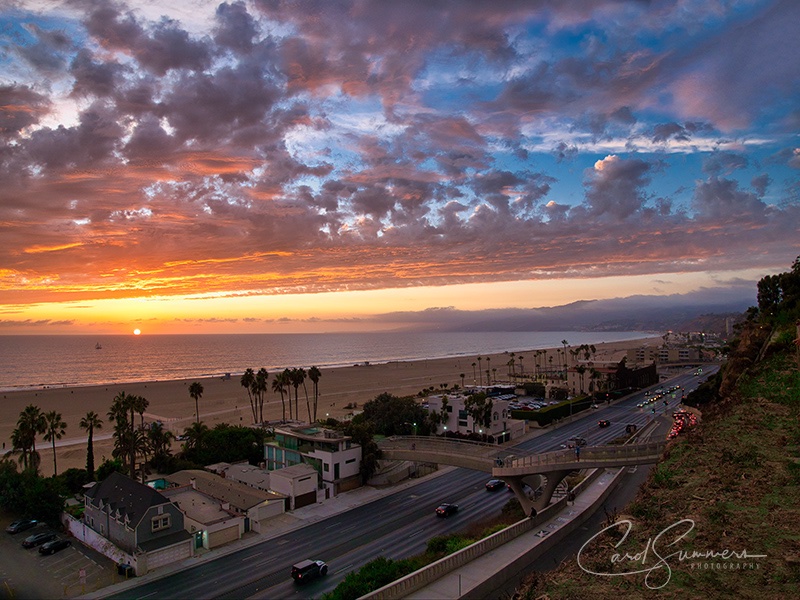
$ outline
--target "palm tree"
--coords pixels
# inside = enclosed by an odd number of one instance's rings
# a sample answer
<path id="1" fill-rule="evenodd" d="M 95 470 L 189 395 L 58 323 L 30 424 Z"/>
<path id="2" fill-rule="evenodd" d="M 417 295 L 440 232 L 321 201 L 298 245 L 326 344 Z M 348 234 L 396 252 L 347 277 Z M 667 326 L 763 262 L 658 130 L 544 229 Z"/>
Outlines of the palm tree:
<path id="1" fill-rule="evenodd" d="M 318 402 L 319 394 L 319 381 L 321 377 L 321 371 L 316 366 L 312 366 L 308 372 L 308 378 L 312 381 L 313 385 L 313 394 L 314 400 L 313 419 L 315 423 L 317 419 Z"/>
<path id="2" fill-rule="evenodd" d="M 129 396 L 130 420 L 130 425 L 131 429 L 130 434 L 131 445 L 130 450 L 131 477 L 135 479 L 135 465 L 137 453 L 142 454 L 142 449 L 146 447 L 146 439 L 144 442 L 139 439 L 142 436 L 137 436 L 135 425 L 135 414 L 140 414 L 141 424 L 140 429 L 144 429 L 144 424 L 143 415 L 149 405 L 149 401 L 145 398 L 137 395 Z"/>
<path id="3" fill-rule="evenodd" d="M 94 480 L 94 465 L 93 442 L 93 433 L 95 429 L 100 429 L 102 426 L 102 421 L 97 413 L 90 411 L 79 421 L 79 427 L 88 431 L 87 458 L 86 469 L 89 476 L 90 480 Z"/>
<path id="4" fill-rule="evenodd" d="M 476 377 L 476 364 L 474 361 L 471 365 L 473 369 L 473 385 L 474 385 Z"/>
<path id="5" fill-rule="evenodd" d="M 37 473 L 40 458 L 35 446 L 35 441 L 36 435 L 45 433 L 46 427 L 46 420 L 44 415 L 39 407 L 32 404 L 26 407 L 20 414 L 17 424 L 22 437 L 18 439 L 27 445 L 29 458 L 26 467 Z"/>
<path id="6" fill-rule="evenodd" d="M 199 405 L 198 400 L 202 397 L 204 390 L 203 385 L 199 382 L 193 382 L 189 387 L 188 391 L 191 398 L 195 399 L 196 409 L 196 422 L 199 422 Z"/>
<path id="7" fill-rule="evenodd" d="M 486 357 L 487 365 L 487 385 L 491 385 L 491 380 L 489 374 L 491 370 L 490 365 L 491 359 L 492 358 L 488 356 Z"/>
<path id="8" fill-rule="evenodd" d="M 523 376 L 524 374 L 523 363 L 524 356 L 523 355 L 519 355 L 517 359 L 518 359 L 520 367 L 520 376 Z"/>
<path id="9" fill-rule="evenodd" d="M 272 391 L 280 394 L 282 405 L 282 421 L 286 422 L 286 410 L 284 393 L 288 388 L 288 384 L 285 372 L 281 372 L 276 375 L 272 383 Z M 290 410 L 291 408 L 291 402 L 290 404 Z"/>
<path id="10" fill-rule="evenodd" d="M 478 369 L 479 377 L 480 377 L 479 382 L 480 386 L 482 386 L 482 372 L 481 367 L 482 357 L 478 355 L 477 359 L 479 367 Z"/>
<path id="11" fill-rule="evenodd" d="M 153 454 L 153 464 L 157 468 L 167 459 L 171 456 L 170 448 L 171 444 L 174 439 L 172 432 L 166 429 L 160 421 L 152 423 L 147 433 L 147 436 L 150 449 Z"/>
<path id="12" fill-rule="evenodd" d="M 256 409 L 256 422 L 263 423 L 263 412 L 264 396 L 268 388 L 268 373 L 265 368 L 261 367 L 255 375 L 254 381 L 251 387 L 252 395 L 253 395 Z"/>
<path id="13" fill-rule="evenodd" d="M 303 368 L 292 368 L 290 374 L 290 381 L 295 390 L 295 415 L 299 420 L 299 405 L 298 392 L 300 385 L 303 385 L 307 374 Z M 310 407 L 309 409 L 309 420 L 310 418 Z"/>
<path id="14" fill-rule="evenodd" d="M 184 436 L 186 437 L 186 441 L 184 445 L 184 450 L 198 449 L 202 448 L 204 439 L 210 430 L 203 422 L 196 422 L 184 430 Z"/>
<path id="15" fill-rule="evenodd" d="M 114 447 L 112 451 L 112 457 L 122 459 L 124 463 L 129 461 L 130 449 L 132 444 L 131 427 L 128 417 L 131 396 L 122 391 L 113 399 L 112 404 L 107 414 L 108 420 L 114 423 L 114 431 L 113 435 Z"/>
<path id="16" fill-rule="evenodd" d="M 32 467 L 31 463 L 33 459 L 31 452 L 31 435 L 26 431 L 17 427 L 12 432 L 11 436 L 12 448 L 12 452 L 20 454 L 19 463 L 23 468 L 23 470 L 27 470 Z"/>
<path id="17" fill-rule="evenodd" d="M 247 368 L 243 374 L 240 381 L 241 385 L 247 390 L 249 400 L 254 424 L 257 419 L 255 404 L 251 391 L 255 378 L 255 374 L 252 368 Z"/>
<path id="18" fill-rule="evenodd" d="M 61 439 L 65 433 L 65 428 L 67 427 L 67 423 L 63 420 L 61 413 L 55 411 L 51 411 L 45 414 L 46 428 L 44 434 L 44 440 L 52 442 L 52 446 L 54 461 L 54 476 L 57 476 L 56 442 L 56 440 Z"/>
<path id="19" fill-rule="evenodd" d="M 460 373 L 459 378 L 460 376 L 461 382 L 461 387 L 464 388 L 465 373 Z"/>

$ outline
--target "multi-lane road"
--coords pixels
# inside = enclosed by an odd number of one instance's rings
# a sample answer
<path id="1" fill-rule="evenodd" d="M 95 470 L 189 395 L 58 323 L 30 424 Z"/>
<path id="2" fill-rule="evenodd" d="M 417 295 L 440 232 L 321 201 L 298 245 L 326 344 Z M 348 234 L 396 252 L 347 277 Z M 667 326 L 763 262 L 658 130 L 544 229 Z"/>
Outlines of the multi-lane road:
<path id="1" fill-rule="evenodd" d="M 485 473 L 463 469 L 453 469 L 445 473 L 351 510 L 218 558 L 117 593 L 110 589 L 108 598 L 313 598 L 333 589 L 351 571 L 380 556 L 392 559 L 400 559 L 422 553 L 431 537 L 461 530 L 469 524 L 498 514 L 511 495 L 506 492 L 487 493 L 483 484 L 491 477 Z M 645 399 L 644 390 L 608 406 L 585 412 L 568 423 L 520 444 L 520 448 L 529 452 L 542 452 L 558 448 L 573 436 L 585 437 L 590 445 L 601 445 L 623 434 L 628 423 L 643 426 L 653 418 L 652 407 L 660 414 L 674 410 L 681 398 L 681 391 L 687 393 L 715 371 L 715 367 L 706 367 L 702 377 L 693 376 L 693 369 L 662 383 L 664 387 L 681 385 L 675 397 L 668 395 L 669 407 L 660 401 L 644 408 L 636 408 Z M 329 566 L 328 576 L 302 586 L 296 586 L 289 576 L 292 564 L 306 558 L 324 560 Z M 434 508 L 442 502 L 455 502 L 460 508 L 458 514 L 446 519 L 436 518 Z M 600 418 L 610 421 L 610 427 L 598 428 Z"/>

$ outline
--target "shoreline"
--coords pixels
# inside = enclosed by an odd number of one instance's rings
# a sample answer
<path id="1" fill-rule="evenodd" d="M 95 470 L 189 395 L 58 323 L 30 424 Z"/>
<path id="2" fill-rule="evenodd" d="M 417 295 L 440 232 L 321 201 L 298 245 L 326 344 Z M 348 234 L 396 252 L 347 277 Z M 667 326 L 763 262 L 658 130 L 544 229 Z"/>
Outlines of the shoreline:
<path id="1" fill-rule="evenodd" d="M 95 431 L 94 453 L 96 466 L 111 455 L 112 443 L 107 413 L 114 397 L 121 392 L 144 396 L 150 403 L 144 415 L 146 422 L 161 421 L 177 436 L 195 420 L 195 403 L 188 393 L 189 384 L 198 380 L 205 390 L 198 403 L 201 420 L 211 428 L 220 423 L 251 425 L 252 417 L 247 393 L 240 383 L 241 374 L 231 374 L 230 380 L 220 376 L 104 384 L 51 386 L 0 392 L 0 437 L 5 452 L 11 448 L 11 434 L 22 410 L 29 404 L 38 405 L 43 412 L 58 411 L 67 425 L 65 435 L 56 444 L 58 473 L 70 468 L 86 468 L 86 432 L 79 428 L 79 421 L 90 410 L 97 412 L 103 421 L 102 429 Z M 478 355 L 465 354 L 449 357 L 353 364 L 349 366 L 320 368 L 318 418 L 343 418 L 384 392 L 399 396 L 417 395 L 422 389 L 473 385 L 474 360 Z M 660 337 L 644 337 L 636 339 L 596 344 L 596 362 L 619 361 L 627 349 L 663 343 Z M 485 369 L 490 362 L 499 382 L 505 381 L 509 353 L 526 356 L 544 348 L 479 355 L 489 362 L 480 365 Z M 41 457 L 40 471 L 45 477 L 53 474 L 53 446 L 38 436 L 36 447 Z M 282 419 L 281 396 L 270 389 L 265 396 L 264 419 L 271 421 Z M 309 420 L 305 394 L 301 386 L 298 397 L 299 420 Z M 312 383 L 307 379 L 308 396 L 313 403 Z M 524 364 L 526 372 L 533 369 L 533 358 Z M 280 370 L 270 371 L 270 383 L 274 377 Z M 180 444 L 175 442 L 172 451 L 180 450 Z M 548 353 L 561 348 L 547 348 Z"/>

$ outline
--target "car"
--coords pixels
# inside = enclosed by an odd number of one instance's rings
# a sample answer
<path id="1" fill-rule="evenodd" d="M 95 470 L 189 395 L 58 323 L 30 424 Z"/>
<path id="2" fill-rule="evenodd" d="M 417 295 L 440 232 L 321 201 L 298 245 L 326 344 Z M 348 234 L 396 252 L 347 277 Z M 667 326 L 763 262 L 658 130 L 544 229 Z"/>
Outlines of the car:
<path id="1" fill-rule="evenodd" d="M 50 555 L 61 550 L 71 546 L 71 541 L 67 539 L 63 538 L 57 538 L 57 539 L 47 542 L 40 546 L 38 550 L 40 554 L 46 555 Z"/>
<path id="2" fill-rule="evenodd" d="M 610 426 L 610 421 L 605 419 L 599 421 L 598 424 L 599 427 L 604 428 Z"/>
<path id="3" fill-rule="evenodd" d="M 291 577 L 298 584 L 307 582 L 316 578 L 325 576 L 328 571 L 328 567 L 326 563 L 320 560 L 311 560 L 307 559 L 299 562 L 293 565 L 291 571 Z"/>
<path id="4" fill-rule="evenodd" d="M 449 503 L 443 503 L 438 506 L 435 511 L 437 516 L 440 517 L 445 518 L 455 514 L 458 512 L 458 505 Z"/>
<path id="5" fill-rule="evenodd" d="M 7 532 L 13 534 L 33 528 L 38 522 L 37 520 L 33 519 L 23 519 L 12 522 L 6 529 Z"/>
<path id="6" fill-rule="evenodd" d="M 567 447 L 572 448 L 586 446 L 587 442 L 585 438 L 579 437 L 574 437 L 567 440 Z"/>
<path id="7" fill-rule="evenodd" d="M 506 485 L 504 481 L 499 479 L 490 479 L 485 485 L 486 491 L 495 491 L 503 489 Z"/>
<path id="8" fill-rule="evenodd" d="M 24 548 L 31 548 L 53 540 L 58 536 L 53 532 L 39 532 L 41 533 L 34 534 L 28 537 L 21 543 Z"/>

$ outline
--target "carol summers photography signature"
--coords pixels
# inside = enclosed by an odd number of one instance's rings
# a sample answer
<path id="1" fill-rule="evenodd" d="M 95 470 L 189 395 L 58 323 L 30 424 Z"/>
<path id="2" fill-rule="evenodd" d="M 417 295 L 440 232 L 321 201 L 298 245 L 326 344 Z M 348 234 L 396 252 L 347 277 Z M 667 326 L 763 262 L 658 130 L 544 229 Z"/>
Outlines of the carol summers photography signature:
<path id="1" fill-rule="evenodd" d="M 756 570 L 760 568 L 759 560 L 765 559 L 768 555 L 752 553 L 746 549 L 716 548 L 693 548 L 688 537 L 695 528 L 695 521 L 687 518 L 673 523 L 645 541 L 643 545 L 633 549 L 621 550 L 633 529 L 633 522 L 626 519 L 620 520 L 604 528 L 584 543 L 577 555 L 578 566 L 588 574 L 605 577 L 627 577 L 644 575 L 644 584 L 651 589 L 660 589 L 667 585 L 671 579 L 675 568 L 684 568 L 688 570 Z M 604 534 L 622 530 L 622 538 L 611 547 L 603 540 Z M 600 563 L 607 561 L 608 569 L 598 570 L 596 555 L 600 555 Z M 591 550 L 593 567 L 587 565 L 587 556 Z"/>

